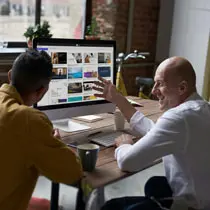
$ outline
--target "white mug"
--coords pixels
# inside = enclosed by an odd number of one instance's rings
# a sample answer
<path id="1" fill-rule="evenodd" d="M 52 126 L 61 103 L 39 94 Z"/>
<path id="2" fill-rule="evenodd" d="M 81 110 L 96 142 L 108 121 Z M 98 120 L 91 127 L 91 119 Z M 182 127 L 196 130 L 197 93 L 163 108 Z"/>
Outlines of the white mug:
<path id="1" fill-rule="evenodd" d="M 116 130 L 124 130 L 125 123 L 125 119 L 123 115 L 120 111 L 116 111 L 114 114 L 115 129 Z"/>

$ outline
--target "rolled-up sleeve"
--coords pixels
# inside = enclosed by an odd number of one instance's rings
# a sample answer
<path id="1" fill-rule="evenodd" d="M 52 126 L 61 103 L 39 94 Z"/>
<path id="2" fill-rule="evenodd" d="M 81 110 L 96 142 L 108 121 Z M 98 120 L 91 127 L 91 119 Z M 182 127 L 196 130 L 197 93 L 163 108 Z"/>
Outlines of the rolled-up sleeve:
<path id="1" fill-rule="evenodd" d="M 185 142 L 184 143 L 186 133 L 185 130 L 185 121 L 179 116 L 175 114 L 170 113 L 166 113 L 157 121 L 156 125 L 151 128 L 146 135 L 133 145 L 125 144 L 119 147 L 115 151 L 115 157 L 117 160 L 119 168 L 124 171 L 128 171 L 132 172 L 140 170 L 152 162 L 162 157 L 176 152 L 181 150 Z"/>

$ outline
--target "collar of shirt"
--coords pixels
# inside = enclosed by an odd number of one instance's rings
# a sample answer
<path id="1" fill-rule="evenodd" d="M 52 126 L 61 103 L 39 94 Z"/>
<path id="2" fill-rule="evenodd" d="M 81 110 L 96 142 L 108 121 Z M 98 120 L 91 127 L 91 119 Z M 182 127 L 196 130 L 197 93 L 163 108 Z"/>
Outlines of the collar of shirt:
<path id="1" fill-rule="evenodd" d="M 13 98 L 16 99 L 19 104 L 24 104 L 24 103 L 20 95 L 14 86 L 13 86 L 9 84 L 3 84 L 0 89 L 0 92 L 3 92 L 9 95 Z"/>
<path id="2" fill-rule="evenodd" d="M 203 100 L 203 98 L 196 92 L 192 93 L 185 101 L 186 103 L 186 101 L 195 100 Z"/>

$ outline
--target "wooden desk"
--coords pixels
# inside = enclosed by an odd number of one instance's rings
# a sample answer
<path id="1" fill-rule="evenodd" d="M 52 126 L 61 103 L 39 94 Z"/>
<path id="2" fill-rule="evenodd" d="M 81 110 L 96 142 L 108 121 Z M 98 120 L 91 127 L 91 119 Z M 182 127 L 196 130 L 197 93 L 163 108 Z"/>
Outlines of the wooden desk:
<path id="1" fill-rule="evenodd" d="M 114 152 L 115 148 L 113 147 L 109 148 L 101 147 L 96 165 L 96 169 L 92 172 L 85 172 L 85 176 L 82 182 L 91 189 L 101 189 L 99 193 L 103 193 L 104 186 L 128 176 L 133 173 L 129 173 L 123 172 L 118 168 L 117 163 L 114 157 Z M 62 139 L 65 143 L 70 143 L 74 141 L 83 142 L 87 141 L 88 135 L 97 132 L 97 131 L 112 130 L 114 129 L 114 125 L 113 114 L 99 114 L 105 119 L 92 123 L 84 123 L 85 124 L 91 127 L 91 129 L 86 131 L 70 133 L 67 133 L 63 131 L 60 131 Z M 159 106 L 157 101 L 135 98 L 137 97 L 128 97 L 135 100 L 143 105 L 143 107 L 137 107 L 143 114 L 154 121 L 156 121 L 163 113 L 159 110 Z M 130 124 L 126 123 L 126 128 L 129 129 L 129 125 Z M 77 122 L 83 123 L 84 122 L 79 121 L 75 120 Z M 104 201 L 98 201 L 101 203 Z M 101 197 L 103 196 L 98 196 Z M 51 208 L 54 209 L 56 208 Z"/>

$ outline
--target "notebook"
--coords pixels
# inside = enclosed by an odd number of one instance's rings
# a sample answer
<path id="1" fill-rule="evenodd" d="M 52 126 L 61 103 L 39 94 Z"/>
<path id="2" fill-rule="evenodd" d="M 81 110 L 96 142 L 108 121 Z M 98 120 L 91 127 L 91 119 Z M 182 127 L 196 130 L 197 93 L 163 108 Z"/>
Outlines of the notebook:
<path id="1" fill-rule="evenodd" d="M 73 117 L 73 119 L 82 121 L 87 122 L 91 122 L 89 123 L 94 122 L 104 119 L 100 116 L 96 115 L 84 115 L 86 116 Z"/>

